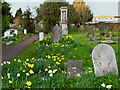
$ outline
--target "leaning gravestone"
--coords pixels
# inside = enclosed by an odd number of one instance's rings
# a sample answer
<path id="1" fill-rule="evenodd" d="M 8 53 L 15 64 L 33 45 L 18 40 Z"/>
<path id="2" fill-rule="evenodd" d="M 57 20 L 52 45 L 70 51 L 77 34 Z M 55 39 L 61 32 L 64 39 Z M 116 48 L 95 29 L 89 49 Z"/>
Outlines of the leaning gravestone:
<path id="1" fill-rule="evenodd" d="M 52 39 L 54 42 L 59 42 L 61 35 L 61 30 L 59 26 L 58 25 L 57 23 L 53 28 L 52 33 L 53 34 Z"/>
<path id="2" fill-rule="evenodd" d="M 120 44 L 120 37 L 117 37 L 117 41 L 116 39 L 117 44 Z"/>
<path id="3" fill-rule="evenodd" d="M 40 33 L 39 34 L 39 40 L 42 41 L 44 37 L 44 33 L 42 32 Z"/>
<path id="4" fill-rule="evenodd" d="M 14 30 L 15 35 L 17 35 L 17 30 Z"/>
<path id="5" fill-rule="evenodd" d="M 97 76 L 102 76 L 108 73 L 112 72 L 118 75 L 118 71 L 116 59 L 114 50 L 113 49 L 110 45 L 106 44 L 100 44 L 96 46 L 92 52 L 92 58 L 94 66 L 95 74 Z"/>

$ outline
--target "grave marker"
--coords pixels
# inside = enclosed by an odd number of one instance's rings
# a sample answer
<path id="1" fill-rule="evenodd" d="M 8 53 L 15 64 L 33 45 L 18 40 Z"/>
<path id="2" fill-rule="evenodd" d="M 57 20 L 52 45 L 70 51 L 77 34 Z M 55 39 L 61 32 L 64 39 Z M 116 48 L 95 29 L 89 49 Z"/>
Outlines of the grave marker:
<path id="1" fill-rule="evenodd" d="M 52 39 L 54 42 L 59 42 L 59 41 L 61 37 L 61 31 L 59 26 L 58 25 L 57 23 L 53 28 L 52 33 L 53 34 Z"/>
<path id="2" fill-rule="evenodd" d="M 98 38 L 94 37 L 94 44 L 97 44 L 97 39 Z"/>
<path id="3" fill-rule="evenodd" d="M 44 33 L 42 32 L 40 32 L 39 35 L 39 40 L 42 41 L 44 37 Z"/>
<path id="4" fill-rule="evenodd" d="M 120 37 L 117 37 L 117 41 L 116 39 L 117 44 L 120 44 Z"/>
<path id="5" fill-rule="evenodd" d="M 27 34 L 27 29 L 24 29 L 24 34 Z"/>
<path id="6" fill-rule="evenodd" d="M 113 49 L 110 45 L 106 44 L 101 44 L 97 45 L 93 50 L 92 53 L 92 57 L 95 73 L 96 76 L 102 76 L 108 73 L 112 72 L 118 75 L 118 71 L 116 59 L 114 50 Z"/>

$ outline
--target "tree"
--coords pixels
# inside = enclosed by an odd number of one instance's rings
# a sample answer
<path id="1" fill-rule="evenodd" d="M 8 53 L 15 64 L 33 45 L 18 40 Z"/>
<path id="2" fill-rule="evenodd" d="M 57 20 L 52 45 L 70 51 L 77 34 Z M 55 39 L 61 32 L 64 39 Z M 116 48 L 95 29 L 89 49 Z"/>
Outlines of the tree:
<path id="1" fill-rule="evenodd" d="M 15 17 L 19 16 L 21 20 L 22 16 L 22 11 L 20 7 L 16 12 Z"/>
<path id="2" fill-rule="evenodd" d="M 23 28 L 28 29 L 26 30 L 30 33 L 34 33 L 35 32 L 35 28 L 34 21 L 31 17 L 30 19 L 32 12 L 31 14 L 30 9 L 28 9 L 24 12 L 22 20 L 22 24 Z"/>
<path id="3" fill-rule="evenodd" d="M 40 4 L 40 8 L 37 9 L 37 15 L 38 13 L 37 18 L 38 20 L 37 21 L 43 20 L 43 28 L 45 33 L 48 33 L 52 31 L 52 28 L 56 25 L 54 24 L 59 24 L 60 18 L 60 8 L 61 6 L 65 6 L 69 3 L 65 3 L 67 2 L 64 0 L 64 2 L 44 2 L 41 6 Z"/>
<path id="4" fill-rule="evenodd" d="M 10 11 L 11 7 L 10 9 L 10 4 L 9 4 L 6 2 L 2 2 L 2 36 L 3 34 L 6 30 L 7 29 L 11 28 L 10 27 L 9 23 L 10 23 L 12 15 L 11 15 Z"/>
<path id="5" fill-rule="evenodd" d="M 83 27 L 85 27 L 85 23 L 92 20 L 93 16 L 93 14 L 92 14 L 90 9 L 88 5 L 86 5 L 86 2 L 82 1 L 84 0 L 80 0 L 79 2 L 76 2 L 76 0 L 74 0 L 73 5 L 75 9 L 74 17 L 77 24 L 78 23 L 82 23 Z"/>

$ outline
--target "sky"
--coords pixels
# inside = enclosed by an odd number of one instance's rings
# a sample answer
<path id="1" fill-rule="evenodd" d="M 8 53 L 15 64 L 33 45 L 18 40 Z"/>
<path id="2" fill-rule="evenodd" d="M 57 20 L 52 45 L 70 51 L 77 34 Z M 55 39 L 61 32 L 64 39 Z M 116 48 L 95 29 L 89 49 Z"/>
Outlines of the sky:
<path id="1" fill-rule="evenodd" d="M 118 4 L 119 0 L 83 0 L 89 5 L 92 12 L 94 16 L 104 15 L 117 16 L 118 16 Z M 23 9 L 21 10 L 24 11 L 29 7 L 33 13 L 32 17 L 35 17 L 36 15 L 35 9 L 33 8 L 39 7 L 40 3 L 42 3 L 45 1 L 43 0 L 18 0 L 20 1 L 14 0 L 3 0 L 9 3 L 10 5 L 11 3 L 11 12 L 14 17 L 17 9 L 18 10 L 19 8 Z M 73 2 L 73 0 L 65 0 L 68 1 L 71 5 Z"/>

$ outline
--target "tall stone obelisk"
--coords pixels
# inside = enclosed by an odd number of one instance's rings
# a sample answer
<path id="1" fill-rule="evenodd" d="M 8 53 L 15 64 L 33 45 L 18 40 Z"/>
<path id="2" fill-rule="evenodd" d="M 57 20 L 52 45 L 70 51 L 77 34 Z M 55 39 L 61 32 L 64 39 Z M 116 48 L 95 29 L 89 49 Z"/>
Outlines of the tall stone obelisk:
<path id="1" fill-rule="evenodd" d="M 61 12 L 61 20 L 60 24 L 62 32 L 62 35 L 68 35 L 67 22 L 67 7 L 65 6 L 60 8 Z"/>

